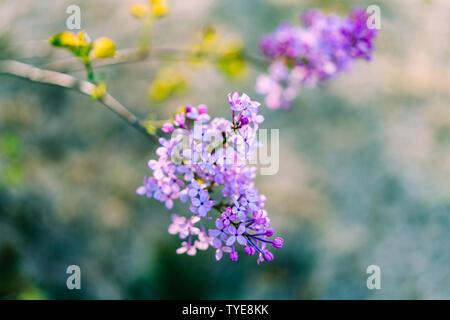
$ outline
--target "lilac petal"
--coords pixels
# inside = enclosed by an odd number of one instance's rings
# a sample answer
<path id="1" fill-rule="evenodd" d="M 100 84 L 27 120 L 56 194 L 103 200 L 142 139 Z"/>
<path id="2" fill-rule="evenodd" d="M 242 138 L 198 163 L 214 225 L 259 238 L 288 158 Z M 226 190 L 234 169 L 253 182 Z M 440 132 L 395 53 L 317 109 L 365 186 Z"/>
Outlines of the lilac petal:
<path id="1" fill-rule="evenodd" d="M 223 233 L 222 232 L 219 238 L 221 241 L 226 241 L 224 240 L 228 237 Z"/>
<path id="2" fill-rule="evenodd" d="M 155 160 L 150 160 L 148 163 L 148 167 L 153 170 L 156 168 L 157 168 L 158 164 L 159 163 Z"/>
<path id="3" fill-rule="evenodd" d="M 195 180 L 192 180 L 191 183 L 191 187 L 197 189 L 201 188 L 200 187 L 199 183 Z"/>
<path id="4" fill-rule="evenodd" d="M 227 229 L 227 233 L 232 235 L 236 234 L 236 228 L 232 225 L 230 225 Z"/>
<path id="5" fill-rule="evenodd" d="M 194 256 L 196 253 L 196 248 L 193 246 L 191 247 L 187 250 L 187 254 L 191 256 Z"/>
<path id="6" fill-rule="evenodd" d="M 182 254 L 186 252 L 187 250 L 187 246 L 186 242 L 183 242 L 182 247 L 178 248 L 176 251 L 177 254 Z"/>
<path id="7" fill-rule="evenodd" d="M 189 189 L 188 194 L 191 198 L 196 196 L 198 193 L 197 194 L 197 189 Z"/>
<path id="8" fill-rule="evenodd" d="M 204 206 L 200 206 L 198 209 L 198 214 L 203 217 L 206 216 L 206 215 L 208 211 Z"/>
<path id="9" fill-rule="evenodd" d="M 158 180 L 162 179 L 164 176 L 164 174 L 162 170 L 158 169 L 159 170 L 154 170 L 153 174 L 154 178 L 156 178 Z"/>
<path id="10" fill-rule="evenodd" d="M 234 235 L 231 235 L 226 241 L 226 245 L 229 246 L 233 244 L 235 242 L 236 238 Z"/>
<path id="11" fill-rule="evenodd" d="M 174 234 L 178 233 L 179 229 L 179 226 L 172 224 L 171 224 L 168 229 L 169 234 L 175 235 Z"/>
<path id="12" fill-rule="evenodd" d="M 238 228 L 237 232 L 238 234 L 242 234 L 245 230 L 245 224 L 241 223 L 239 227 Z"/>
<path id="13" fill-rule="evenodd" d="M 189 208 L 192 213 L 197 214 L 198 212 L 198 207 L 191 205 Z"/>
<path id="14" fill-rule="evenodd" d="M 221 260 L 221 259 L 223 255 L 223 254 L 222 250 L 218 249 L 217 248 L 215 255 L 215 257 L 217 261 Z"/>
<path id="15" fill-rule="evenodd" d="M 173 201 L 172 199 L 168 199 L 167 201 L 166 199 L 165 205 L 168 210 L 171 210 L 173 206 Z"/>
<path id="16" fill-rule="evenodd" d="M 143 195 L 147 192 L 147 188 L 144 186 L 142 186 L 140 187 L 136 190 L 137 195 L 138 194 L 139 195 Z"/>
<path id="17" fill-rule="evenodd" d="M 197 207 L 200 206 L 201 201 L 197 198 L 192 198 L 191 201 L 192 205 L 197 206 Z"/>
<path id="18" fill-rule="evenodd" d="M 228 253 L 229 253 L 233 250 L 229 247 L 224 246 L 223 248 L 222 246 L 222 251 Z"/>
<path id="19" fill-rule="evenodd" d="M 180 191 L 180 201 L 183 203 L 187 202 L 188 198 L 187 191 L 186 193 L 184 189 L 181 193 Z"/>
<path id="20" fill-rule="evenodd" d="M 222 220 L 220 219 L 216 219 L 215 226 L 216 224 L 217 229 L 223 229 L 224 225 Z"/>
<path id="21" fill-rule="evenodd" d="M 209 196 L 209 195 L 208 191 L 204 190 L 203 189 L 200 193 L 200 200 L 203 202 L 207 200 Z"/>
<path id="22" fill-rule="evenodd" d="M 219 230 L 215 229 L 210 229 L 208 233 L 210 237 L 216 237 L 222 233 Z"/>
<path id="23" fill-rule="evenodd" d="M 190 221 L 193 225 L 194 224 L 200 221 L 202 219 L 198 218 L 200 217 L 194 216 L 192 217 L 191 217 Z"/>
<path id="24" fill-rule="evenodd" d="M 243 236 L 238 236 L 237 238 L 237 242 L 242 245 L 245 245 L 247 242 L 246 238 Z"/>
<path id="25" fill-rule="evenodd" d="M 214 238 L 212 242 L 212 246 L 215 248 L 220 248 L 222 244 L 222 241 L 216 238 Z"/>
<path id="26" fill-rule="evenodd" d="M 238 214 L 238 217 L 240 221 L 244 222 L 247 218 L 247 216 L 244 212 L 240 211 Z"/>

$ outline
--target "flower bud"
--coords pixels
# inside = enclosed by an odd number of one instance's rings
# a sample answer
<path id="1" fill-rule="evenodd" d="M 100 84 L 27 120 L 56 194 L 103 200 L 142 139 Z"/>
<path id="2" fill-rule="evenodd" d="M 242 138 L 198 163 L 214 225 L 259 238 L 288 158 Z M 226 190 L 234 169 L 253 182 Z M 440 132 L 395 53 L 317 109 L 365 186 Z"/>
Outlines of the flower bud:
<path id="1" fill-rule="evenodd" d="M 272 261 L 274 259 L 274 255 L 270 252 L 269 251 L 265 251 L 263 254 L 265 260 L 268 261 Z"/>
<path id="2" fill-rule="evenodd" d="M 174 131 L 174 129 L 173 125 L 169 123 L 166 123 L 163 125 L 161 130 L 165 133 L 169 133 Z"/>
<path id="3" fill-rule="evenodd" d="M 97 58 L 110 58 L 115 56 L 116 52 L 115 43 L 111 40 L 110 39 L 105 37 L 102 37 L 97 39 L 94 43 L 94 56 Z"/>
<path id="4" fill-rule="evenodd" d="M 250 256 L 254 255 L 256 250 L 255 249 L 254 247 L 250 246 L 245 246 L 244 250 L 245 254 Z"/>
<path id="5" fill-rule="evenodd" d="M 208 109 L 206 105 L 202 104 L 198 106 L 198 113 L 200 114 L 204 114 L 208 112 Z"/>
<path id="6" fill-rule="evenodd" d="M 270 228 L 266 230 L 266 236 L 269 237 L 273 236 L 274 232 L 273 228 Z"/>
<path id="7" fill-rule="evenodd" d="M 278 248 L 282 248 L 283 246 L 284 240 L 281 238 L 278 237 L 274 239 L 272 243 L 273 245 L 273 247 Z"/>
<path id="8" fill-rule="evenodd" d="M 232 251 L 231 253 L 230 251 L 229 257 L 230 255 L 230 260 L 235 262 L 236 261 L 238 260 L 238 253 L 236 251 Z"/>
<path id="9" fill-rule="evenodd" d="M 149 13 L 149 8 L 147 5 L 140 3 L 135 3 L 131 5 L 129 10 L 132 15 L 137 18 L 142 18 L 146 17 Z"/>
<path id="10" fill-rule="evenodd" d="M 151 5 L 151 9 L 152 15 L 156 17 L 160 17 L 166 15 L 169 11 L 170 7 L 169 6 L 166 2 L 166 0 L 150 0 Z"/>

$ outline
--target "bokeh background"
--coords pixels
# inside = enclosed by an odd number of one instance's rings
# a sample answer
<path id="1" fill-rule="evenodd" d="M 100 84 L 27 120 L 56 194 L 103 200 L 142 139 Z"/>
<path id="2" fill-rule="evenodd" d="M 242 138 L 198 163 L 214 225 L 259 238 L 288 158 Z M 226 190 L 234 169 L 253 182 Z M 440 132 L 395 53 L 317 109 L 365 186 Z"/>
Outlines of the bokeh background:
<path id="1" fill-rule="evenodd" d="M 0 297 L 12 299 L 155 299 L 178 298 L 227 299 L 450 299 L 450 28 L 450 2 L 443 0 L 352 1 L 236 0 L 169 0 L 172 12 L 154 25 L 151 39 L 152 47 L 187 48 L 197 41 L 204 26 L 213 25 L 225 37 L 240 37 L 247 52 L 258 57 L 257 40 L 284 20 L 296 23 L 301 10 L 315 8 L 346 15 L 352 6 L 380 5 L 381 25 L 372 62 L 359 61 L 350 73 L 343 74 L 324 86 L 303 91 L 290 112 L 261 109 L 266 119 L 263 127 L 280 129 L 280 169 L 277 175 L 258 177 L 257 186 L 268 197 L 267 206 L 274 227 L 285 237 L 285 248 L 276 251 L 275 261 L 257 266 L 254 257 L 241 256 L 239 263 L 232 263 L 227 257 L 217 264 L 211 249 L 194 257 L 174 254 L 180 239 L 167 233 L 171 215 L 160 202 L 137 196 L 134 191 L 148 172 L 147 161 L 154 156 L 155 145 L 91 98 L 69 91 L 0 74 Z M 239 79 L 230 79 L 211 64 L 193 65 L 181 59 L 149 59 L 145 61 L 102 68 L 110 93 L 142 117 L 168 118 L 182 104 L 208 104 L 211 115 L 227 115 L 226 93 L 243 90 L 256 99 L 253 83 L 261 70 L 249 64 L 247 74 Z M 115 0 L 77 1 L 23 0 L 18 3 L 0 0 L 0 57 L 41 65 L 70 57 L 69 53 L 49 47 L 44 40 L 66 28 L 66 8 L 72 4 L 80 5 L 82 27 L 93 38 L 104 36 L 114 39 L 119 49 L 136 46 L 141 24 L 127 12 L 132 1 Z M 149 97 L 149 86 L 161 70 L 172 67 L 187 80 L 187 86 L 178 94 L 158 103 Z M 65 269 L 72 264 L 81 266 L 82 290 L 67 290 Z M 366 267 L 373 264 L 381 267 L 381 291 L 366 288 Z M 186 207 L 177 204 L 173 211 L 180 214 L 188 212 Z M 84 72 L 78 71 L 72 75 L 85 79 Z"/>

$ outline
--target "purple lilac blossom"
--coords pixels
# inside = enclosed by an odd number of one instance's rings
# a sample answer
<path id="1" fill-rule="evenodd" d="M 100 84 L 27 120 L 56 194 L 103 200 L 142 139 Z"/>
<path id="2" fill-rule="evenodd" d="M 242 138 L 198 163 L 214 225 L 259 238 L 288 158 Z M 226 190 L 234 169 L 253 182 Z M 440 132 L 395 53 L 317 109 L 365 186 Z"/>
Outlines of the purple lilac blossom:
<path id="1" fill-rule="evenodd" d="M 258 77 L 255 90 L 260 94 L 265 96 L 265 103 L 271 109 L 290 109 L 293 101 L 303 87 L 312 87 L 318 82 L 324 82 L 332 78 L 341 72 L 349 70 L 354 60 L 360 58 L 371 61 L 371 56 L 374 49 L 374 40 L 377 34 L 377 29 L 368 29 L 366 21 L 369 15 L 362 9 L 353 9 L 348 17 L 342 18 L 333 14 L 325 15 L 318 10 L 308 11 L 301 15 L 301 19 L 305 27 L 293 26 L 288 23 L 283 23 L 272 33 L 263 37 L 260 42 L 260 49 L 270 64 L 267 74 L 263 74 Z"/>
<path id="2" fill-rule="evenodd" d="M 275 248 L 281 248 L 283 241 L 280 237 L 270 240 L 274 234 L 267 212 L 264 208 L 266 197 L 259 193 L 254 183 L 257 167 L 249 165 L 249 159 L 253 156 L 260 145 L 257 139 L 258 125 L 265 120 L 258 112 L 260 104 L 245 94 L 240 95 L 236 92 L 228 95 L 228 101 L 231 107 L 231 121 L 221 118 L 210 118 L 206 104 L 197 107 L 187 106 L 177 113 L 172 121 L 165 124 L 163 132 L 172 134 L 170 138 L 160 138 L 160 146 L 156 152 L 159 158 L 150 160 L 148 165 L 152 173 L 137 190 L 137 194 L 163 202 L 170 211 L 177 198 L 183 203 L 188 203 L 192 214 L 190 218 L 172 215 L 172 222 L 168 230 L 170 234 L 178 235 L 183 241 L 180 248 L 175 251 L 179 254 L 195 255 L 198 250 L 205 250 L 210 246 L 215 249 L 215 259 L 220 260 L 226 252 L 232 261 L 238 261 L 238 247 L 242 245 L 245 255 L 253 255 L 258 252 L 257 262 L 273 260 L 273 255 L 265 246 L 270 243 Z M 209 230 L 203 223 L 214 224 Z"/>

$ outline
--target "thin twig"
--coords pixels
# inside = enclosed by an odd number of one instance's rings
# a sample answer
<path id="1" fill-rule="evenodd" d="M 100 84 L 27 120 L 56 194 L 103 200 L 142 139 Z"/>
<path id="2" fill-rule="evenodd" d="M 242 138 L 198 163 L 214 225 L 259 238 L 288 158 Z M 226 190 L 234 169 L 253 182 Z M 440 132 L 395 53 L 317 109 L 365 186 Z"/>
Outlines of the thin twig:
<path id="1" fill-rule="evenodd" d="M 142 61 L 146 59 L 148 55 L 148 52 L 141 49 L 135 48 L 126 49 L 118 50 L 116 55 L 114 58 L 106 59 L 93 59 L 92 65 L 95 69 L 107 66 L 116 65 L 127 63 Z M 60 72 L 71 72 L 80 71 L 84 70 L 84 66 L 80 62 L 79 58 L 75 57 L 65 59 L 40 65 L 42 68 Z"/>
<path id="2" fill-rule="evenodd" d="M 137 48 L 126 49 L 118 50 L 115 57 L 110 59 L 93 59 L 92 64 L 95 69 L 104 67 L 136 62 L 144 61 L 149 58 L 164 59 L 186 59 L 190 56 L 194 56 L 196 52 L 192 50 L 187 50 L 168 48 L 153 48 L 148 50 L 148 51 Z M 75 72 L 84 70 L 84 66 L 81 65 L 78 58 L 74 57 L 41 65 L 42 68 L 48 69 L 60 72 Z M 244 52 L 244 56 L 250 64 L 264 72 L 267 68 L 268 63 L 262 59 Z M 205 58 L 214 59 L 218 59 L 218 55 L 213 53 L 208 53 Z"/>
<path id="3" fill-rule="evenodd" d="M 0 74 L 7 74 L 26 79 L 35 82 L 48 84 L 74 90 L 90 97 L 94 89 L 96 88 L 95 85 L 87 81 L 79 80 L 72 76 L 63 73 L 37 68 L 31 65 L 12 60 L 0 60 Z M 158 137 L 149 133 L 146 129 L 142 121 L 118 101 L 108 93 L 105 93 L 105 95 L 97 100 L 113 112 L 117 114 L 135 128 L 148 137 L 151 141 L 156 142 Z"/>

